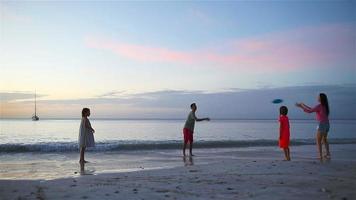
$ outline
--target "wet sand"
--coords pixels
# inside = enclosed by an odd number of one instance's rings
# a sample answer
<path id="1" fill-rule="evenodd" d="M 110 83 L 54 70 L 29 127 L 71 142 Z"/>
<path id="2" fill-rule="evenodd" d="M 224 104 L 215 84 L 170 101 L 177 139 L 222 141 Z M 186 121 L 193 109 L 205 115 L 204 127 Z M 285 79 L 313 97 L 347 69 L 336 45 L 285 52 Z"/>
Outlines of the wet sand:
<path id="1" fill-rule="evenodd" d="M 316 158 L 316 147 L 312 145 L 291 147 L 292 162 L 283 161 L 283 153 L 276 147 L 213 149 L 199 149 L 195 151 L 196 156 L 183 158 L 179 155 L 180 151 L 174 150 L 143 152 L 132 152 L 126 155 L 128 158 L 135 157 L 130 162 L 139 164 L 133 168 L 128 167 L 125 171 L 115 171 L 118 165 L 107 163 L 99 168 L 94 167 L 101 164 L 95 162 L 87 164 L 81 174 L 79 163 L 74 159 L 70 161 L 77 168 L 73 170 L 73 175 L 69 177 L 59 178 L 38 179 L 34 178 L 14 179 L 9 178 L 0 180 L 0 199 L 346 199 L 350 200 L 356 198 L 356 159 L 354 155 L 356 145 L 331 145 L 332 160 L 321 163 Z M 105 174 L 104 167 L 114 171 Z M 111 155 L 106 155 L 104 159 L 108 159 Z"/>

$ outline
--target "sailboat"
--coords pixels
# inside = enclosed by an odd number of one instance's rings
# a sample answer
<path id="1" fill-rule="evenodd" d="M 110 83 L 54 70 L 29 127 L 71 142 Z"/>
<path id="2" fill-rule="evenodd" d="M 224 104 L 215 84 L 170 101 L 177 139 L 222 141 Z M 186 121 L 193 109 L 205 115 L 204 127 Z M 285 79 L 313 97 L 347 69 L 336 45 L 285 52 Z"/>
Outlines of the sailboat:
<path id="1" fill-rule="evenodd" d="M 36 106 L 37 108 L 36 103 L 37 105 L 36 100 L 36 91 L 35 93 L 35 112 L 33 116 L 32 117 L 32 121 L 38 121 L 39 119 L 39 117 L 37 115 L 37 110 Z"/>

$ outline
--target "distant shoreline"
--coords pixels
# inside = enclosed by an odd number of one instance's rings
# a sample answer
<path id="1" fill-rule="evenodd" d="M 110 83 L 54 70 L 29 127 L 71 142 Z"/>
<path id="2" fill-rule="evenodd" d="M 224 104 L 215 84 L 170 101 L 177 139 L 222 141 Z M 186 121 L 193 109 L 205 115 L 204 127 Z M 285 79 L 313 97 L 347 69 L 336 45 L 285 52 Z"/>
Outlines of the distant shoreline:
<path id="1" fill-rule="evenodd" d="M 91 118 L 91 120 L 99 120 L 126 121 L 153 121 L 157 120 L 164 121 L 170 121 L 185 120 L 185 118 Z M 249 118 L 211 118 L 211 120 L 216 121 L 274 121 L 278 119 L 276 118 L 255 118 L 257 119 Z M 39 120 L 80 120 L 79 116 L 78 118 L 42 118 Z M 290 120 L 311 121 L 315 121 L 315 119 L 313 118 L 291 118 Z M 0 118 L 0 120 L 31 120 L 31 118 Z M 352 121 L 356 120 L 356 119 L 348 119 L 336 118 L 334 119 L 329 119 L 332 121 L 341 121 L 343 120 L 348 121 L 346 120 Z"/>

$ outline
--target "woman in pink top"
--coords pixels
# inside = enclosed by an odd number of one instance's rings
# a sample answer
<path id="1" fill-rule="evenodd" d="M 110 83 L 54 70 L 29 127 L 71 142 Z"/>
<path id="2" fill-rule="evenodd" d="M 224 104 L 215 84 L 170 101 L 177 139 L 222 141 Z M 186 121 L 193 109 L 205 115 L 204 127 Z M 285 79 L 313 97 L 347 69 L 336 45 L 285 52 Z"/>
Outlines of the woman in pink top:
<path id="1" fill-rule="evenodd" d="M 296 106 L 301 108 L 307 113 L 311 113 L 315 112 L 316 114 L 316 118 L 319 123 L 318 127 L 317 128 L 317 136 L 316 134 L 317 145 L 319 152 L 319 156 L 320 160 L 323 160 L 322 153 L 322 142 L 324 143 L 326 151 L 326 155 L 323 157 L 330 160 L 329 144 L 327 138 L 330 127 L 329 121 L 328 117 L 330 112 L 329 108 L 328 99 L 325 93 L 320 93 L 318 98 L 319 104 L 313 108 L 311 108 L 303 103 L 297 103 Z"/>

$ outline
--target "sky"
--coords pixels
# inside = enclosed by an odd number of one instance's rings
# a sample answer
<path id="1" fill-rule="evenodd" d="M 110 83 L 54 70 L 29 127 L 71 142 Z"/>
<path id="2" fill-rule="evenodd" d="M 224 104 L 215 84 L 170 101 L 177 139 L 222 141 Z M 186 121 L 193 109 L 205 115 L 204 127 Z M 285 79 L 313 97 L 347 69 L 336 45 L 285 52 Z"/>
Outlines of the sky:
<path id="1" fill-rule="evenodd" d="M 0 1 L 0 82 L 1 118 L 24 117 L 32 116 L 33 110 L 33 92 L 38 94 L 38 109 L 40 117 L 78 117 L 82 107 L 91 107 L 93 117 L 102 118 L 184 118 L 191 102 L 197 102 L 201 114 L 208 115 L 212 118 L 273 118 L 276 114 L 277 107 L 269 102 L 274 98 L 285 98 L 285 105 L 292 106 L 297 101 L 303 101 L 313 105 L 319 92 L 327 92 L 333 106 L 334 118 L 356 118 L 354 113 L 344 106 L 356 107 L 356 1 L 255 1 L 196 2 L 190 1 L 179 2 L 143 1 L 127 2 L 119 1 Z M 297 118 L 302 118 L 306 115 L 297 111 L 290 113 Z"/>

